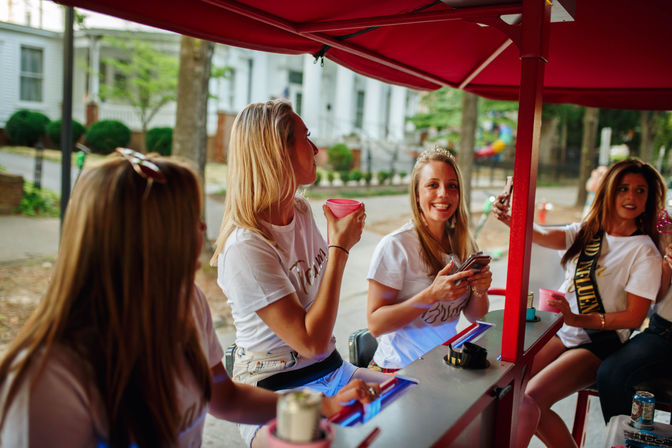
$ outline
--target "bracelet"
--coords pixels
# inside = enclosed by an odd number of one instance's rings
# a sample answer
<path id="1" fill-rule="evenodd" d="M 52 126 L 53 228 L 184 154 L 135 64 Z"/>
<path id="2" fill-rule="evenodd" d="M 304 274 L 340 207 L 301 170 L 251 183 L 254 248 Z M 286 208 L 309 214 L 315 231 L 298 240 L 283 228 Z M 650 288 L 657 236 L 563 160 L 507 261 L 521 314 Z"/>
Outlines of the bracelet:
<path id="1" fill-rule="evenodd" d="M 328 248 L 335 248 L 339 249 L 343 251 L 347 254 L 349 255 L 349 251 L 343 247 L 336 245 L 328 245 Z"/>
<path id="2" fill-rule="evenodd" d="M 487 294 L 487 290 L 479 290 L 476 288 L 472 286 L 471 289 L 472 294 L 481 297 Z"/>
<path id="3" fill-rule="evenodd" d="M 604 330 L 605 324 L 605 315 L 603 313 L 599 313 L 600 321 L 601 321 L 601 325 L 600 330 Z"/>

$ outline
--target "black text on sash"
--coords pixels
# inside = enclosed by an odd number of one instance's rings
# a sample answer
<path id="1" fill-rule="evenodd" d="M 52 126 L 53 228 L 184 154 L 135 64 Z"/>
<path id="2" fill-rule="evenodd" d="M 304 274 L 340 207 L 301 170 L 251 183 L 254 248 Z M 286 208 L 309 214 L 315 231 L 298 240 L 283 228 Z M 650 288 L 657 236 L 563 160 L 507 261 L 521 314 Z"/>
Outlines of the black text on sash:
<path id="1" fill-rule="evenodd" d="M 604 313 L 602 302 L 597 285 L 595 274 L 601 249 L 603 231 L 601 228 L 583 249 L 578 259 L 574 278 L 574 283 L 579 313 L 584 314 L 595 312 Z"/>

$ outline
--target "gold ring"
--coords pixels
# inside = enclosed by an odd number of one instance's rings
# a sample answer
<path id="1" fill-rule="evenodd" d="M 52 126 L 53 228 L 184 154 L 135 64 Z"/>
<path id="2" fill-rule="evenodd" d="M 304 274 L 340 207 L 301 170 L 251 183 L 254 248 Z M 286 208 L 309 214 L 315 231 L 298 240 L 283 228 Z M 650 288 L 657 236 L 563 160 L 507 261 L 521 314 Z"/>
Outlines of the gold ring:
<path id="1" fill-rule="evenodd" d="M 371 396 L 375 396 L 376 395 L 376 391 L 374 387 L 370 386 L 368 387 L 368 391 Z"/>

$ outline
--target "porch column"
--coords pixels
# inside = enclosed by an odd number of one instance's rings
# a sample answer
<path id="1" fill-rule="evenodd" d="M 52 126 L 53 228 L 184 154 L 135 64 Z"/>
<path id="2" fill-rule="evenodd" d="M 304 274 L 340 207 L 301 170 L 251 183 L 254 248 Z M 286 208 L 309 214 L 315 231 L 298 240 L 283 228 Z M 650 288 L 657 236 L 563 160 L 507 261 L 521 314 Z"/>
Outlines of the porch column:
<path id="1" fill-rule="evenodd" d="M 307 127 L 311 132 L 311 136 L 316 137 L 320 137 L 321 133 L 319 128 L 321 111 L 322 97 L 321 93 L 322 87 L 322 68 L 319 62 L 314 63 L 314 58 L 310 55 L 304 55 L 303 68 L 303 82 L 302 105 L 302 118 Z"/>
<path id="2" fill-rule="evenodd" d="M 89 127 L 98 120 L 99 88 L 100 51 L 100 36 L 90 35 L 89 56 L 89 64 L 90 70 L 88 90 L 88 100 L 86 106 L 86 127 Z"/>
<path id="3" fill-rule="evenodd" d="M 333 125 L 334 131 L 333 135 L 337 138 L 350 134 L 354 129 L 354 114 L 355 112 L 353 103 L 356 94 L 354 87 L 354 73 L 342 66 L 337 65 L 336 87 L 335 85 L 336 93 L 334 103 L 334 121 Z"/>

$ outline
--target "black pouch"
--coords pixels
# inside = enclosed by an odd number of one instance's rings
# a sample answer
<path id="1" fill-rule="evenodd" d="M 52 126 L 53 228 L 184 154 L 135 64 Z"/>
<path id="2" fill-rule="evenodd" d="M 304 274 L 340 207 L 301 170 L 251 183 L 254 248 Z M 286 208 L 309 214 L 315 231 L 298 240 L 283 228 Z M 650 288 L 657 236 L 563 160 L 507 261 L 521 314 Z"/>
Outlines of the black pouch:
<path id="1" fill-rule="evenodd" d="M 490 364 L 487 358 L 487 350 L 484 348 L 469 342 L 465 342 L 461 349 L 455 349 L 449 344 L 450 353 L 443 358 L 445 362 L 454 366 L 467 369 L 480 369 L 487 368 Z"/>

